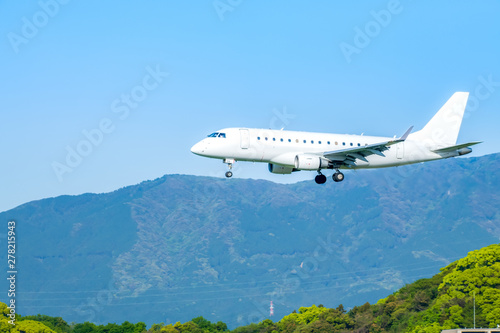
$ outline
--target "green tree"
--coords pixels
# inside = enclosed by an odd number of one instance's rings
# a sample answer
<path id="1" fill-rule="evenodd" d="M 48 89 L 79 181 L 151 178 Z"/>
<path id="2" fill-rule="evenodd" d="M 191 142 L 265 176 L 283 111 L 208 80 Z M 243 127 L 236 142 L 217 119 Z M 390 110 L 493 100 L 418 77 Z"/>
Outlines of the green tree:
<path id="1" fill-rule="evenodd" d="M 171 333 L 177 333 L 180 331 L 178 330 L 171 324 L 168 325 L 164 326 L 163 326 L 160 331 L 160 332 Z"/>
<path id="2" fill-rule="evenodd" d="M 95 324 L 88 322 L 84 322 L 86 323 L 81 323 L 74 325 L 72 333 L 92 333 L 97 331 L 97 327 Z"/>
<path id="3" fill-rule="evenodd" d="M 141 333 L 146 331 L 147 325 L 143 322 L 140 322 L 136 323 L 134 328 L 133 333 Z"/>
<path id="4" fill-rule="evenodd" d="M 203 333 L 203 330 L 196 325 L 196 324 L 191 321 L 182 324 L 179 322 L 176 323 L 173 327 L 178 331 L 181 333 Z"/>
<path id="5" fill-rule="evenodd" d="M 164 323 L 161 323 L 157 324 L 153 324 L 149 330 L 147 331 L 150 332 L 159 332 L 162 328 L 163 327 L 165 326 Z"/>
<path id="6" fill-rule="evenodd" d="M 201 316 L 190 320 L 194 323 L 201 329 L 208 332 L 224 332 L 228 330 L 226 324 L 222 322 L 212 323 L 208 320 Z"/>
<path id="7" fill-rule="evenodd" d="M 121 328 L 120 333 L 134 333 L 135 327 L 135 325 L 127 321 L 126 321 L 121 324 Z"/>
<path id="8" fill-rule="evenodd" d="M 38 315 L 30 316 L 23 316 L 18 320 L 32 320 L 37 321 L 42 323 L 53 330 L 59 333 L 65 333 L 70 332 L 71 329 L 67 322 L 65 321 L 60 317 L 51 317 L 51 316 L 36 314 Z"/>
<path id="9" fill-rule="evenodd" d="M 463 308 L 458 305 L 454 305 L 449 308 L 449 314 L 450 314 L 449 318 L 453 324 L 457 327 L 462 327 L 463 323 L 463 318 L 462 314 L 463 312 Z"/>
<path id="10" fill-rule="evenodd" d="M 6 331 L 12 333 L 18 333 L 16 332 L 23 333 L 57 333 L 42 323 L 36 321 L 30 320 L 22 320 L 24 321 L 20 321 L 16 322 L 16 325 L 11 327 L 10 331 Z"/>

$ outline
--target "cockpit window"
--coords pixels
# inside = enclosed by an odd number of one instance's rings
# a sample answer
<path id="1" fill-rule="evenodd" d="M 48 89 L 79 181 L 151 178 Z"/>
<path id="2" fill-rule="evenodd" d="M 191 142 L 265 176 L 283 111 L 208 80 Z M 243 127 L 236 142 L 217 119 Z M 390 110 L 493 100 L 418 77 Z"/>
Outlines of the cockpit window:
<path id="1" fill-rule="evenodd" d="M 226 138 L 226 134 L 224 133 L 215 132 L 211 134 L 206 137 L 215 137 L 213 138 L 217 137 Z"/>

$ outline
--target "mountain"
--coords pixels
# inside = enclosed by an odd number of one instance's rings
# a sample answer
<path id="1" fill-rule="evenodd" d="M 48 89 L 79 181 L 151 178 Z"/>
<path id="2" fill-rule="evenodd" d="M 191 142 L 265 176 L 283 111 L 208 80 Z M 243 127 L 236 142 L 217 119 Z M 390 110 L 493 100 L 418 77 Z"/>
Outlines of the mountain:
<path id="1" fill-rule="evenodd" d="M 439 333 L 443 330 L 464 327 L 495 327 L 500 321 L 500 291 L 498 287 L 500 283 L 500 244 L 494 244 L 487 247 L 470 252 L 467 256 L 448 265 L 432 278 L 422 279 L 407 285 L 373 305 L 366 303 L 361 306 L 356 306 L 347 313 L 342 304 L 335 308 L 327 308 L 322 305 L 317 306 L 303 307 L 275 322 L 269 319 L 234 329 L 233 333 L 312 332 L 430 332 Z M 9 325 L 9 310 L 6 304 L 0 302 L 0 331 L 5 332 L 23 331 L 53 333 L 101 333 L 105 332 L 138 333 L 146 332 L 146 325 L 142 322 L 135 324 L 125 321 L 121 325 L 110 323 L 98 326 L 88 322 L 69 325 L 62 318 L 43 315 L 17 317 L 16 326 Z M 174 333 L 191 332 L 228 332 L 227 325 L 222 322 L 212 323 L 202 317 L 197 317 L 183 324 L 179 322 L 172 324 L 153 324 L 147 333 L 170 332 Z"/>
<path id="2" fill-rule="evenodd" d="M 397 168 L 346 173 L 346 181 L 319 186 L 312 181 L 286 185 L 259 180 L 232 179 L 171 175 L 105 194 L 88 194 L 58 197 L 31 202 L 0 214 L 1 221 L 16 220 L 17 294 L 18 312 L 26 315 L 41 313 L 77 322 L 92 321 L 98 323 L 130 321 L 152 323 L 186 321 L 198 314 L 212 321 L 222 321 L 233 327 L 259 321 L 268 316 L 269 301 L 273 300 L 276 316 L 281 317 L 304 304 L 323 304 L 332 308 L 341 303 L 348 308 L 367 301 L 372 302 L 419 278 L 432 276 L 443 266 L 465 255 L 468 251 L 497 242 L 500 236 L 499 153 L 482 157 L 453 159 Z M 7 281 L 1 281 L 0 288 L 7 290 Z"/>

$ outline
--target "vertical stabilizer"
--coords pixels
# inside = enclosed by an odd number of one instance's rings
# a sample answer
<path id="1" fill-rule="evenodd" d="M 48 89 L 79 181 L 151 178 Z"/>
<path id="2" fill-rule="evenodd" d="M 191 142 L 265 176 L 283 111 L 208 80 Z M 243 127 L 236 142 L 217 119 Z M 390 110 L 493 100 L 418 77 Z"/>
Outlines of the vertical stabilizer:
<path id="1" fill-rule="evenodd" d="M 469 94 L 468 92 L 456 92 L 441 108 L 425 126 L 423 129 L 412 134 L 412 139 L 416 140 L 423 141 L 436 148 L 451 146 L 456 144 L 458 136 Z"/>

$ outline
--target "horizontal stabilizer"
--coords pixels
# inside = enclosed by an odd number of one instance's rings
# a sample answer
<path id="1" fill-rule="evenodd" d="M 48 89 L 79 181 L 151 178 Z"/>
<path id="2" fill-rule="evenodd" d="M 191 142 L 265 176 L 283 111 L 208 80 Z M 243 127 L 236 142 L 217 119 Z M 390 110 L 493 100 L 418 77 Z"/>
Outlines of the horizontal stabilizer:
<path id="1" fill-rule="evenodd" d="M 475 141 L 477 142 L 472 142 L 456 145 L 438 149 L 432 151 L 437 153 L 442 152 L 449 152 L 457 150 L 463 148 L 481 143 L 483 142 Z"/>

